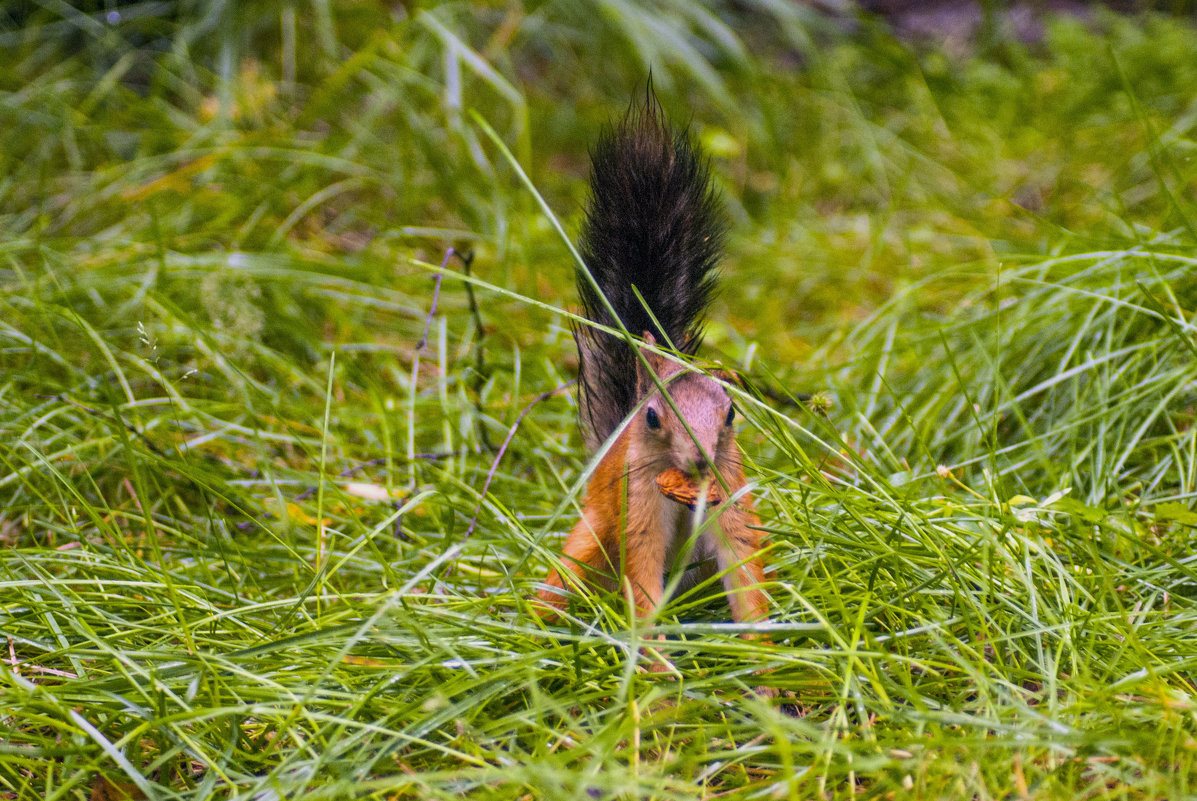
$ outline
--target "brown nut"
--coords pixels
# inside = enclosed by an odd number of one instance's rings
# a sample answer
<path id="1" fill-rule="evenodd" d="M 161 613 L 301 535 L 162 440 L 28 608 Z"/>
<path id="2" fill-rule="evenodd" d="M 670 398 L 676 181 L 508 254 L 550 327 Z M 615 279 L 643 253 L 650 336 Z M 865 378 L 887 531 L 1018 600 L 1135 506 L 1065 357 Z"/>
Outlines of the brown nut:
<path id="1" fill-rule="evenodd" d="M 697 508 L 699 485 L 678 468 L 670 468 L 661 473 L 656 479 L 659 490 L 665 497 L 682 504 L 693 510 Z M 707 487 L 706 498 L 707 505 L 713 506 L 721 502 L 722 498 L 717 484 L 712 483 Z"/>

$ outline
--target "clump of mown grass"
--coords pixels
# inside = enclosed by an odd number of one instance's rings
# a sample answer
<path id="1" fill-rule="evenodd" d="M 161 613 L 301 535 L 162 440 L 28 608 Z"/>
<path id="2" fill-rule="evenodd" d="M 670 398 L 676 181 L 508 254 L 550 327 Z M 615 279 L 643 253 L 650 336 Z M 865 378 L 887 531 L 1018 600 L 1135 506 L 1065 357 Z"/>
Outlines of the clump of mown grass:
<path id="1" fill-rule="evenodd" d="M 14 56 L 0 71 L 0 231 L 0 793 L 17 798 L 185 798 L 1006 797 L 1179 798 L 1191 793 L 1194 772 L 1192 551 L 1197 467 L 1193 252 L 1193 29 L 1156 17 L 1050 21 L 1043 43 L 961 58 L 774 4 L 742 7 L 479 8 L 447 7 L 406 18 L 379 5 L 314 6 L 311 15 L 261 2 L 210 13 L 136 2 L 121 10 L 128 23 L 34 11 L 0 34 Z M 532 402 L 572 378 L 570 255 L 485 128 L 496 131 L 568 230 L 579 214 L 587 143 L 641 85 L 647 62 L 664 103 L 708 148 L 735 222 L 725 295 L 710 335 L 714 354 L 742 367 L 767 400 L 740 398 L 775 576 L 770 640 L 739 638 L 717 593 L 680 595 L 650 621 L 631 620 L 621 597 L 581 598 L 566 625 L 542 627 L 527 602 L 579 507 L 583 464 L 568 390 Z M 834 401 L 823 416 L 785 398 L 810 391 Z M 646 672 L 646 647 L 664 650 L 676 672 Z M 764 684 L 792 695 L 771 704 L 748 690 Z M 592 69 L 596 52 L 611 54 L 613 72 Z"/>

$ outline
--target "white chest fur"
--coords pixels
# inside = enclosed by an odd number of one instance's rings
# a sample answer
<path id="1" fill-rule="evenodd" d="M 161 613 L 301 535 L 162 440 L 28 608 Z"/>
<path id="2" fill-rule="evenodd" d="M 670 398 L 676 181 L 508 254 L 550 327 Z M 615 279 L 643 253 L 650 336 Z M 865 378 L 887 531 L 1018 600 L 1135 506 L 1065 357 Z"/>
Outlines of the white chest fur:
<path id="1" fill-rule="evenodd" d="M 713 557 L 711 531 L 698 532 L 704 521 L 697 518 L 697 513 L 678 503 L 658 494 L 657 500 L 660 529 L 671 537 L 666 544 L 666 554 L 664 570 L 666 576 L 676 570 L 683 570 L 687 572 L 682 582 L 683 587 L 692 585 L 700 575 L 709 575 L 711 565 L 707 564 Z M 706 529 L 714 529 L 718 527 L 709 525 Z"/>

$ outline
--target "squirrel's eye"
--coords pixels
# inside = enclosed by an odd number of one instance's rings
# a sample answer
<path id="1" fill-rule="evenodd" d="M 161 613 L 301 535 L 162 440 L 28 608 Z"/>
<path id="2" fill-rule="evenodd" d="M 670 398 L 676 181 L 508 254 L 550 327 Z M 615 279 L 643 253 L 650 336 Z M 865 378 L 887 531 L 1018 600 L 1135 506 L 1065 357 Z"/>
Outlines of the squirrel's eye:
<path id="1" fill-rule="evenodd" d="M 730 406 L 726 418 L 725 425 L 730 426 L 732 425 L 735 415 L 735 409 L 734 405 Z"/>
<path id="2" fill-rule="evenodd" d="M 649 428 L 655 430 L 660 429 L 661 423 L 658 414 L 655 409 L 649 408 L 646 413 L 646 422 Z"/>

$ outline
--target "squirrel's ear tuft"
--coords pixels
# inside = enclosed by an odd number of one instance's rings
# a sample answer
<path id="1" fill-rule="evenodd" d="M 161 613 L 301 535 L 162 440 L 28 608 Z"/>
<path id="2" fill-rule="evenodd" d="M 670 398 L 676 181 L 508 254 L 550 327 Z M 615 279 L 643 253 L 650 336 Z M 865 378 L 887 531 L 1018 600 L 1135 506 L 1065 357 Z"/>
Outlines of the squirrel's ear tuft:
<path id="1" fill-rule="evenodd" d="M 645 346 L 639 348 L 640 353 L 644 358 L 644 362 L 636 359 L 637 387 L 637 397 L 644 397 L 653 391 L 656 387 L 656 383 L 651 375 L 645 371 L 645 361 L 659 380 L 663 380 L 674 371 L 675 365 L 669 360 L 659 355 L 650 349 L 658 343 L 651 332 L 644 331 L 642 337 Z"/>
<path id="2" fill-rule="evenodd" d="M 744 381 L 738 373 L 727 369 L 719 368 L 710 371 L 710 375 L 715 378 L 726 383 L 732 384 L 743 389 L 747 389 Z"/>

